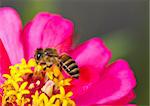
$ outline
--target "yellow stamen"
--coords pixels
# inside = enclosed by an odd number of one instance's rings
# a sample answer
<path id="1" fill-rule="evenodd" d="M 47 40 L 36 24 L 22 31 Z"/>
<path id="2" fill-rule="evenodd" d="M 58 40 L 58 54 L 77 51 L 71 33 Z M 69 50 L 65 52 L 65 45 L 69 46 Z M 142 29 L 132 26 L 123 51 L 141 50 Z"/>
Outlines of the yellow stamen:
<path id="1" fill-rule="evenodd" d="M 6 79 L 5 81 L 0 87 L 3 91 L 0 95 L 2 98 L 2 104 L 5 105 L 9 104 L 9 103 L 13 105 L 23 106 L 28 104 L 30 105 L 27 106 L 49 106 L 47 105 L 54 106 L 75 106 L 75 102 L 70 98 L 73 94 L 71 91 L 67 93 L 66 92 L 64 88 L 65 86 L 69 86 L 72 79 L 70 78 L 65 78 L 57 65 L 54 65 L 46 70 L 45 72 L 43 71 L 42 66 L 41 66 L 37 64 L 36 63 L 35 59 L 30 59 L 27 63 L 25 59 L 22 59 L 20 63 L 9 67 L 10 71 L 10 74 L 5 74 L 2 76 Z M 35 91 L 37 92 L 33 92 L 33 89 L 37 90 Z M 43 86 L 40 85 L 44 84 L 43 85 Z M 44 75 L 43 72 L 45 73 Z M 33 104 L 29 104 L 30 103 L 31 103 Z"/>
<path id="2" fill-rule="evenodd" d="M 67 105 L 75 106 L 75 102 L 69 98 L 74 94 L 71 92 L 67 92 L 69 93 L 65 94 L 65 89 L 62 87 L 60 87 L 60 94 L 57 94 L 51 97 L 50 102 L 51 103 L 52 103 L 58 99 L 59 99 L 60 103 L 64 106 L 69 106 Z"/>

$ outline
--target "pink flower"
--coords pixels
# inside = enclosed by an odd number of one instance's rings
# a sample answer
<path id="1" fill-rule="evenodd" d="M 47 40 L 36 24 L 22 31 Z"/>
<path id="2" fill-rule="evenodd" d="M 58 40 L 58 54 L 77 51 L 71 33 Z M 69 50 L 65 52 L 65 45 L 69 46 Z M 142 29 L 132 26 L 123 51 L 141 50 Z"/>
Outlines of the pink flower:
<path id="1" fill-rule="evenodd" d="M 93 38 L 79 45 L 75 48 L 71 48 L 74 29 L 74 25 L 70 20 L 66 19 L 61 16 L 57 14 L 48 13 L 44 12 L 37 14 L 23 29 L 21 21 L 17 12 L 11 8 L 5 7 L 0 9 L 0 84 L 4 82 L 4 78 L 2 78 L 2 74 L 9 73 L 8 66 L 20 62 L 21 58 L 25 58 L 27 60 L 34 56 L 34 51 L 38 48 L 44 48 L 48 47 L 52 48 L 56 48 L 60 54 L 64 52 L 68 53 L 77 63 L 80 69 L 80 75 L 79 79 L 74 79 L 70 87 L 66 88 L 73 92 L 73 97 L 72 97 L 75 101 L 77 105 L 81 106 L 94 105 L 126 105 L 130 103 L 135 97 L 134 90 L 133 90 L 136 84 L 136 81 L 133 73 L 127 62 L 121 59 L 117 60 L 109 65 L 109 62 L 111 57 L 111 53 L 100 38 Z"/>

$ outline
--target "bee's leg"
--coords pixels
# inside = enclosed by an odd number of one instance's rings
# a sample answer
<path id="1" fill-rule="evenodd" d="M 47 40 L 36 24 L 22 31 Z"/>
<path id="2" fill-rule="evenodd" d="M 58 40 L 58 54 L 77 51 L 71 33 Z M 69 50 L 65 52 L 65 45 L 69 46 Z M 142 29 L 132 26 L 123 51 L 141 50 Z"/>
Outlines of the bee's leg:
<path id="1" fill-rule="evenodd" d="M 60 70 L 61 72 L 62 70 L 62 66 L 60 62 L 58 63 Z"/>
<path id="2" fill-rule="evenodd" d="M 60 71 L 64 70 L 63 69 L 63 66 L 61 62 L 57 63 L 59 64 Z"/>
<path id="3" fill-rule="evenodd" d="M 53 64 L 51 63 L 53 62 L 46 62 L 46 68 L 51 68 Z"/>
<path id="4" fill-rule="evenodd" d="M 46 67 L 50 68 L 52 67 L 52 64 L 51 64 Z"/>
<path id="5" fill-rule="evenodd" d="M 43 70 L 46 70 L 47 67 L 44 67 Z"/>
<path id="6" fill-rule="evenodd" d="M 56 64 L 54 65 L 57 65 L 60 69 L 61 67 L 61 66 L 58 58 L 54 57 L 53 61 L 55 62 L 52 62 Z"/>

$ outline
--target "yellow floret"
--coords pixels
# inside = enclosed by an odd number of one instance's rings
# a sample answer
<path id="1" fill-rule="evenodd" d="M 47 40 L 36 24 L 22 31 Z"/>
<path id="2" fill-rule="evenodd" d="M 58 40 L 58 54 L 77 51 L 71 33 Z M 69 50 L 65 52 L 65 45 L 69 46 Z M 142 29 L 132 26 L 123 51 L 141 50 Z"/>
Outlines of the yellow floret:
<path id="1" fill-rule="evenodd" d="M 47 74 L 48 78 L 54 82 L 57 88 L 62 86 L 66 86 L 71 84 L 70 83 L 72 79 L 70 78 L 66 78 L 66 80 L 63 76 L 63 75 L 60 70 L 58 66 L 54 65 L 47 71 Z"/>
<path id="2" fill-rule="evenodd" d="M 32 106 L 46 106 L 48 102 L 48 97 L 43 93 L 39 95 L 38 91 L 36 91 L 35 95 L 32 95 L 33 100 L 32 101 Z"/>
<path id="3" fill-rule="evenodd" d="M 25 80 L 26 76 L 33 74 L 34 76 L 35 72 L 37 72 L 41 73 L 43 67 L 37 64 L 36 63 L 35 59 L 30 59 L 27 63 L 25 59 L 22 59 L 20 63 L 9 67 L 10 71 L 10 74 L 5 74 L 2 76 L 6 79 L 4 83 L 5 84 L 0 85 L 0 89 L 1 87 L 3 89 L 3 93 L 1 94 L 0 95 L 2 98 L 2 104 L 5 105 L 8 103 L 10 103 L 14 105 L 23 106 L 30 102 L 31 100 L 32 105 L 30 104 L 27 106 L 75 106 L 75 102 L 70 98 L 73 94 L 72 92 L 69 92 L 66 94 L 64 87 L 70 85 L 70 83 L 72 79 L 70 78 L 65 78 L 57 65 L 53 65 L 52 67 L 47 69 L 46 71 L 44 83 L 42 87 L 40 89 L 36 90 L 35 94 L 31 96 L 33 98 L 27 98 L 26 95 L 30 94 L 30 91 L 28 90 L 35 89 L 36 89 L 34 85 L 35 83 L 37 87 L 38 86 L 40 85 L 40 80 L 34 83 L 28 84 L 27 80 Z M 48 81 L 51 82 L 53 82 L 53 86 L 52 84 L 50 88 Z M 57 94 L 52 92 L 55 90 L 57 91 Z M 39 94 L 38 90 L 41 90 Z M 48 95 L 49 93 L 50 91 L 50 95 Z M 33 71 L 34 68 L 34 73 Z"/>
<path id="4" fill-rule="evenodd" d="M 3 92 L 2 103 L 5 104 L 8 102 L 11 103 L 15 102 L 13 101 L 17 102 L 18 105 L 23 105 L 29 101 L 30 100 L 21 96 L 31 93 L 28 91 L 30 90 L 26 90 L 25 87 L 27 86 L 28 82 L 23 82 L 20 86 L 19 83 L 21 83 L 23 80 L 22 75 L 23 77 L 23 75 L 32 73 L 32 70 L 30 69 L 32 65 L 29 66 L 26 62 L 25 59 L 22 59 L 20 64 L 16 64 L 13 66 L 8 67 L 10 68 L 10 75 L 8 74 L 4 74 L 3 77 L 6 78 L 6 79 L 4 83 L 4 84 L 1 85 L 1 87 L 3 90 Z"/>
<path id="5" fill-rule="evenodd" d="M 51 103 L 55 103 L 53 102 L 56 101 L 58 99 L 60 103 L 61 104 L 63 105 L 61 106 L 75 106 L 75 102 L 73 100 L 72 101 L 70 97 L 74 94 L 72 92 L 68 92 L 66 95 L 65 90 L 63 87 L 60 87 L 60 94 L 57 94 L 51 97 L 49 102 Z"/>

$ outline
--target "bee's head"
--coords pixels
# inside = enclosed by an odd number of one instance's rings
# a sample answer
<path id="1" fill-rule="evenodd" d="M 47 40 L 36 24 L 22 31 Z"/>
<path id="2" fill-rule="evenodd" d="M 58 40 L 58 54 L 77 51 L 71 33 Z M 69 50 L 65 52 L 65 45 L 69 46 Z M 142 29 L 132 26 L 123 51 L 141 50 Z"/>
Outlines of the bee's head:
<path id="1" fill-rule="evenodd" d="M 42 60 L 44 53 L 44 52 L 42 48 L 37 48 L 39 49 L 36 49 L 34 57 L 37 63 L 38 63 Z"/>

